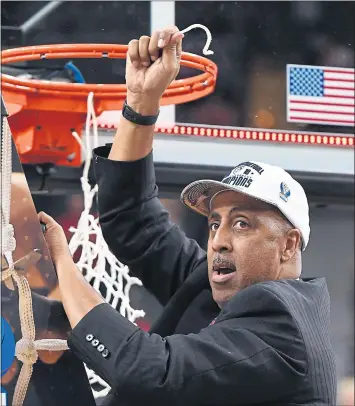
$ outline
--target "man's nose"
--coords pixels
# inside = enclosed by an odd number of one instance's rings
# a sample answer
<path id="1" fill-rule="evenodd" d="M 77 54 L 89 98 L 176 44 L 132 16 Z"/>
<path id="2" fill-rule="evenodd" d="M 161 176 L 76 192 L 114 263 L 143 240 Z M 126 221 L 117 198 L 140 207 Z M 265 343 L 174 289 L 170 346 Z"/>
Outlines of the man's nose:
<path id="1" fill-rule="evenodd" d="M 225 227 L 220 226 L 217 231 L 213 237 L 212 243 L 212 247 L 214 251 L 220 253 L 227 252 L 231 252 L 232 250 L 232 236 L 230 231 Z"/>

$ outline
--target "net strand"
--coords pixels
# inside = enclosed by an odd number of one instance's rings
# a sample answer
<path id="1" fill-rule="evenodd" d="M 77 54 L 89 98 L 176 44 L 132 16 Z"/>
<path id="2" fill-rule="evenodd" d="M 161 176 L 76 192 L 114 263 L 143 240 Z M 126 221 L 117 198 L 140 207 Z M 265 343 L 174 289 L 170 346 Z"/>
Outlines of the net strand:
<path id="1" fill-rule="evenodd" d="M 2 282 L 12 279 L 17 286 L 19 299 L 19 312 L 21 332 L 22 338 L 16 343 L 15 350 L 15 355 L 22 365 L 18 379 L 15 388 L 12 405 L 15 406 L 22 406 L 24 402 L 33 370 L 33 365 L 38 361 L 38 350 L 61 351 L 68 350 L 67 341 L 58 339 L 51 339 L 35 340 L 36 333 L 32 303 L 32 298 L 30 286 L 27 279 L 16 270 L 16 263 L 13 262 L 13 252 L 16 247 L 16 240 L 13 226 L 10 224 L 11 204 L 12 155 L 12 137 L 10 128 L 6 116 L 3 120 L 3 134 L 1 146 L 1 179 L 2 183 L 1 194 L 2 235 L 1 254 L 4 255 L 8 265 L 7 269 L 2 270 L 1 277 Z"/>
<path id="2" fill-rule="evenodd" d="M 137 278 L 130 276 L 128 267 L 121 263 L 111 252 L 104 239 L 98 219 L 91 214 L 92 205 L 98 191 L 98 186 L 91 187 L 89 180 L 89 171 L 92 158 L 92 149 L 98 147 L 98 126 L 94 106 L 94 93 L 89 93 L 87 101 L 87 115 L 85 127 L 85 136 L 83 142 L 77 133 L 73 131 L 72 134 L 82 148 L 85 159 L 81 182 L 84 198 L 84 207 L 76 227 L 72 226 L 68 229 L 72 234 L 69 244 L 70 253 L 74 256 L 77 252 L 81 252 L 76 265 L 93 288 L 103 296 L 105 300 L 123 316 L 134 323 L 137 318 L 144 317 L 144 311 L 132 309 L 129 296 L 131 287 L 135 285 L 142 286 L 142 282 Z M 109 385 L 98 376 L 92 370 L 85 366 L 95 399 L 106 395 L 110 389 Z"/>
<path id="3" fill-rule="evenodd" d="M 213 55 L 215 51 L 209 50 L 210 45 L 212 41 L 212 35 L 210 31 L 205 25 L 199 24 L 193 24 L 180 32 L 184 34 L 194 29 L 199 28 L 204 30 L 207 36 L 206 43 L 202 51 L 203 55 L 207 56 L 209 55 Z"/>

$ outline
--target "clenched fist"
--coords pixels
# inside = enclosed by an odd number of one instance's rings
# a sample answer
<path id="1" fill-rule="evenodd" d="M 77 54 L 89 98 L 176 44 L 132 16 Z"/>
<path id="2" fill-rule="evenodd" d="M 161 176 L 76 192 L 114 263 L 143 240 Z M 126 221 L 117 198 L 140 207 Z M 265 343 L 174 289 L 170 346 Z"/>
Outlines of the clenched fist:
<path id="1" fill-rule="evenodd" d="M 127 99 L 128 104 L 138 112 L 144 114 L 144 111 L 139 111 L 141 106 L 151 105 L 152 109 L 151 114 L 154 114 L 153 109 L 157 107 L 164 92 L 177 75 L 179 71 L 182 48 L 182 38 L 185 36 L 174 26 L 163 30 L 154 32 L 151 37 L 147 36 L 143 36 L 138 40 L 131 40 L 128 47 L 126 69 Z"/>

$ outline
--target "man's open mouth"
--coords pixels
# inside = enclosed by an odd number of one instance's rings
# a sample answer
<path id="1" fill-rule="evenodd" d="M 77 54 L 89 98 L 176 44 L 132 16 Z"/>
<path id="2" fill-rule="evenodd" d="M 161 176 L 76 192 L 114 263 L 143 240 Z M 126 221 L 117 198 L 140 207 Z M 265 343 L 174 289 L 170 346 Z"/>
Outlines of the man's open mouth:
<path id="1" fill-rule="evenodd" d="M 232 274 L 236 272 L 236 268 L 234 264 L 230 261 L 225 260 L 218 258 L 217 257 L 214 261 L 212 269 L 212 281 L 216 283 L 224 283 L 231 279 L 233 276 Z"/>
<path id="2" fill-rule="evenodd" d="M 222 267 L 223 268 L 218 268 L 215 270 L 213 271 L 215 272 L 219 275 L 223 275 L 232 273 L 236 271 L 235 267 L 234 269 L 230 268 L 226 268 Z"/>

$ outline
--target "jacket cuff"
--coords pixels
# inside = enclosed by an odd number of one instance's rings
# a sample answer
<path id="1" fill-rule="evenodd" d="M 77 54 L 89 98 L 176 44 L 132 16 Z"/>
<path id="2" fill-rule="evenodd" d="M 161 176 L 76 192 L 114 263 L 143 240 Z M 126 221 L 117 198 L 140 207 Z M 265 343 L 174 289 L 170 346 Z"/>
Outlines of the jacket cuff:
<path id="1" fill-rule="evenodd" d="M 156 182 L 153 157 L 153 153 L 151 152 L 144 158 L 134 161 L 117 161 L 108 159 L 109 154 L 111 149 L 110 145 L 94 149 L 94 169 L 97 183 L 99 187 L 107 189 L 116 192 L 116 194 L 121 194 L 128 190 L 130 195 L 134 194 L 137 197 L 145 197 L 146 194 L 150 195 L 154 190 Z M 109 176 L 113 174 L 115 176 Z"/>
<path id="2" fill-rule="evenodd" d="M 120 314 L 108 304 L 104 303 L 97 306 L 90 311 L 77 325 L 70 333 L 68 339 L 68 346 L 77 356 L 106 381 L 112 381 L 112 377 L 116 375 L 114 356 L 119 348 L 127 343 L 130 337 L 140 329 Z"/>

